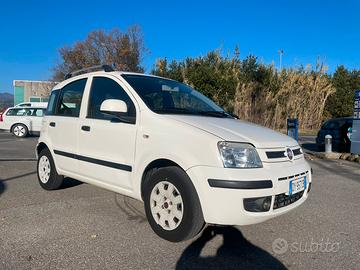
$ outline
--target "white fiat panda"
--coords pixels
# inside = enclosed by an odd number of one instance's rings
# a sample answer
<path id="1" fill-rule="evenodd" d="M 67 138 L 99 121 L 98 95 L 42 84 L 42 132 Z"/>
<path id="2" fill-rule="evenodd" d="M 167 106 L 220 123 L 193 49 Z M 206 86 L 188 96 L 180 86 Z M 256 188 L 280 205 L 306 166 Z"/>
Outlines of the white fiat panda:
<path id="1" fill-rule="evenodd" d="M 66 80 L 56 85 L 52 91 L 36 150 L 38 161 L 37 167 L 39 183 L 45 190 L 53 190 L 60 187 L 65 176 L 104 188 L 143 201 L 148 220 L 153 230 L 162 238 L 175 242 L 186 240 L 198 234 L 206 223 L 226 225 L 244 225 L 262 222 L 285 213 L 301 205 L 307 198 L 312 179 L 311 168 L 304 158 L 302 150 L 296 141 L 289 137 L 264 127 L 234 118 L 209 99 L 187 85 L 164 78 L 142 74 L 114 71 L 109 66 L 103 66 L 101 71 L 91 72 L 87 69 L 69 75 Z"/>

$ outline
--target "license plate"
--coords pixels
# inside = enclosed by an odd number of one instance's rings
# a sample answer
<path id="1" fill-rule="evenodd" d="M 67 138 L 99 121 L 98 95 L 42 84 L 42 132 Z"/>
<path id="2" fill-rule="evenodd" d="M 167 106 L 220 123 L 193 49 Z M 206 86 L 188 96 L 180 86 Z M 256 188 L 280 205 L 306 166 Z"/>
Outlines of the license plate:
<path id="1" fill-rule="evenodd" d="M 302 191 L 306 188 L 306 175 L 305 177 L 298 179 L 293 180 L 289 182 L 289 195 L 292 195 Z"/>

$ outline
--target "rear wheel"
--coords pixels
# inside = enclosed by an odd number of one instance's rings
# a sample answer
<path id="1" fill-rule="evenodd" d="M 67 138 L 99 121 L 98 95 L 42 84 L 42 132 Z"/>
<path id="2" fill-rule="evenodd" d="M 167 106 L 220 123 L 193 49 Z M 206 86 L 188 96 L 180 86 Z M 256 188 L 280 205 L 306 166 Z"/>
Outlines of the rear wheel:
<path id="1" fill-rule="evenodd" d="M 44 148 L 40 153 L 38 157 L 37 169 L 37 173 L 40 186 L 45 189 L 48 190 L 53 190 L 57 189 L 62 185 L 63 181 L 63 176 L 58 175 L 58 174 L 55 167 L 53 159 L 50 152 L 47 148 Z"/>
<path id="2" fill-rule="evenodd" d="M 19 138 L 22 138 L 27 136 L 28 134 L 28 129 L 25 125 L 21 124 L 15 124 L 12 129 L 12 131 L 13 135 Z"/>
<path id="3" fill-rule="evenodd" d="M 167 240 L 173 242 L 180 242 L 191 238 L 195 236 L 200 232 L 204 225 L 204 220 L 198 196 L 194 187 L 190 179 L 183 170 L 174 166 L 159 169 L 149 174 L 144 183 L 144 201 L 146 214 L 150 224 L 155 233 Z"/>

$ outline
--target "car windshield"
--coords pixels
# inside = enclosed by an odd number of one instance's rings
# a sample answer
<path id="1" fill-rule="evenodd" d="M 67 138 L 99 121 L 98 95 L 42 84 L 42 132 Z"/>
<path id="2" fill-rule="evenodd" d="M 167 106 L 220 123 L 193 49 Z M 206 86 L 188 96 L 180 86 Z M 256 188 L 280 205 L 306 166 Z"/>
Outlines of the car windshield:
<path id="1" fill-rule="evenodd" d="M 329 120 L 327 121 L 323 124 L 322 129 L 326 129 L 331 130 L 339 129 L 345 122 L 346 121 L 336 120 Z"/>
<path id="2" fill-rule="evenodd" d="M 186 85 L 172 80 L 162 78 L 139 75 L 133 75 L 127 74 L 121 76 L 130 84 L 150 109 L 156 113 L 165 114 L 185 114 L 200 115 L 218 117 L 230 117 L 230 115 L 208 98 L 197 91 Z"/>

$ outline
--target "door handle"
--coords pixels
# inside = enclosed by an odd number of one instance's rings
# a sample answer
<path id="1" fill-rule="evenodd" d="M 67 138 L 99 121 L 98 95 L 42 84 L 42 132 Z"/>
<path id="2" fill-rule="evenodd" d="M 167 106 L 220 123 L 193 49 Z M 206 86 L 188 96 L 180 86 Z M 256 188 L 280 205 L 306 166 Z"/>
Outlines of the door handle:
<path id="1" fill-rule="evenodd" d="M 54 127 L 56 126 L 56 123 L 55 122 L 51 122 L 50 121 L 49 126 Z"/>
<path id="2" fill-rule="evenodd" d="M 85 131 L 89 132 L 90 130 L 90 126 L 83 126 L 80 128 L 84 131 Z"/>

